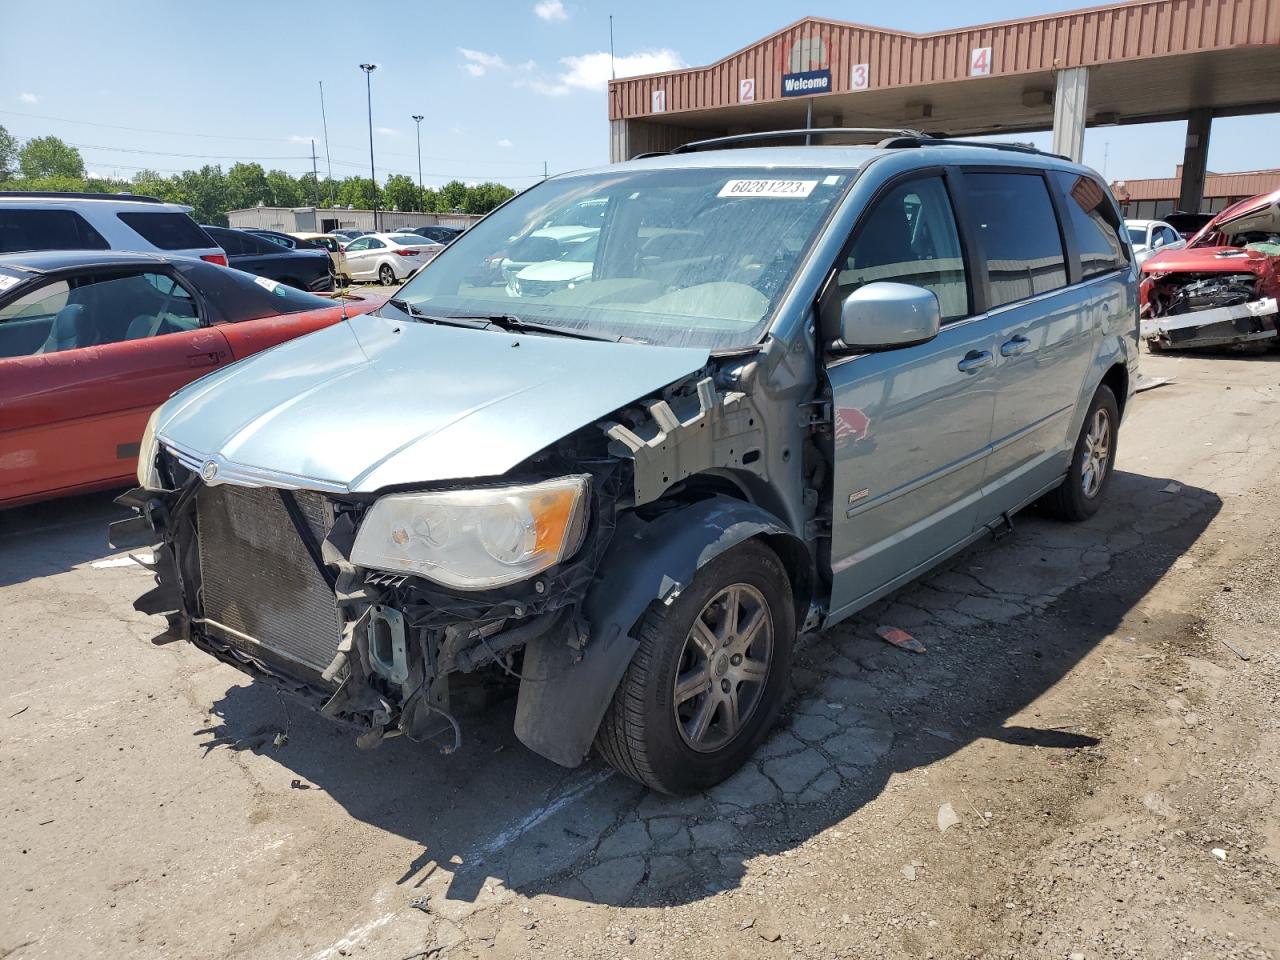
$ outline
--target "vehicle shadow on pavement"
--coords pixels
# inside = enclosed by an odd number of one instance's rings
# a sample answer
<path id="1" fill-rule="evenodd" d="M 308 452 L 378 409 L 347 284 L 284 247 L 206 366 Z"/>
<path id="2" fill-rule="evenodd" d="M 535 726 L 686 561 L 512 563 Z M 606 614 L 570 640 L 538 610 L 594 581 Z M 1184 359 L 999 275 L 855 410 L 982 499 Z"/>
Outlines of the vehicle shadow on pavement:
<path id="1" fill-rule="evenodd" d="M 35 578 L 66 571 L 75 566 L 117 553 L 107 542 L 107 527 L 110 522 L 128 517 L 131 511 L 112 502 L 121 490 L 59 499 L 8 510 L 0 510 L 0 587 L 15 585 Z"/>
<path id="2" fill-rule="evenodd" d="M 290 741 L 278 750 L 269 742 L 283 715 L 276 694 L 263 684 L 232 687 L 212 709 L 223 725 L 201 733 L 233 748 L 252 749 L 291 771 L 296 784 L 323 790 L 353 818 L 412 842 L 422 852 L 407 862 L 388 866 L 387 876 L 413 893 L 430 892 L 433 912 L 458 917 L 495 897 L 493 880 L 527 897 L 545 893 L 594 903 L 651 905 L 684 902 L 738 886 L 752 857 L 787 852 L 876 799 L 892 775 L 924 767 L 984 739 L 1049 751 L 1074 751 L 1100 742 L 1077 728 L 1088 716 L 1046 718 L 1042 726 L 1008 722 L 1070 672 L 1092 648 L 1139 612 L 1140 601 L 1204 531 L 1222 506 L 1217 494 L 1163 478 L 1118 472 L 1103 511 L 1083 525 L 1059 524 L 1030 511 L 1017 518 L 1017 530 L 996 543 L 984 542 L 845 623 L 806 639 L 797 657 L 794 695 L 778 728 L 741 772 L 707 793 L 675 800 L 649 793 L 594 759 L 578 770 L 564 770 L 529 753 L 513 738 L 511 699 L 463 719 L 464 749 L 446 758 L 426 746 L 395 739 L 373 753 L 356 750 L 352 735 L 291 704 Z M 905 628 L 928 648 L 923 656 L 900 650 L 875 637 L 881 624 Z"/>

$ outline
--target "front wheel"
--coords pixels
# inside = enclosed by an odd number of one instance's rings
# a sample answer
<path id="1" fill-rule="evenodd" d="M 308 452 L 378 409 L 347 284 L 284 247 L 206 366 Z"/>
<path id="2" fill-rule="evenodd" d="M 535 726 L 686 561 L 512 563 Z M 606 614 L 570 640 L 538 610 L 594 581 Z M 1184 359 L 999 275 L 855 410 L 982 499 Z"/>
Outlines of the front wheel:
<path id="1" fill-rule="evenodd" d="M 380 284 L 384 286 L 391 286 L 395 284 L 396 280 L 393 268 L 388 264 L 384 264 L 379 268 L 378 275 Z"/>
<path id="2" fill-rule="evenodd" d="M 786 692 L 796 627 L 794 601 L 788 577 L 776 554 L 761 542 L 748 541 L 713 559 L 697 573 L 690 585 L 670 605 L 654 604 L 637 628 L 640 644 L 597 733 L 596 747 L 609 763 L 628 776 L 657 791 L 669 794 L 686 794 L 712 786 L 734 773 L 750 756 L 775 722 Z"/>
<path id="3" fill-rule="evenodd" d="M 1095 394 L 1079 434 L 1067 475 L 1062 484 L 1047 496 L 1045 502 L 1050 512 L 1061 519 L 1075 522 L 1089 519 L 1098 511 L 1111 480 L 1115 460 L 1120 416 L 1116 398 L 1109 387 L 1101 385 Z"/>

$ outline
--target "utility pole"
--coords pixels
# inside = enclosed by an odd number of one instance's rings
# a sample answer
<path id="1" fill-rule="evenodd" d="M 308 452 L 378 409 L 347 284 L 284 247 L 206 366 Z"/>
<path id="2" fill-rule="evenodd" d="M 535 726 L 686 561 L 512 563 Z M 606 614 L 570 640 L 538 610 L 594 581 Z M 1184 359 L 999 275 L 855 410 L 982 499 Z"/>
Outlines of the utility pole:
<path id="1" fill-rule="evenodd" d="M 367 63 L 359 65 L 361 70 L 366 73 L 367 97 L 371 173 L 371 183 L 373 198 L 373 230 L 378 233 L 378 198 L 375 167 L 374 162 L 374 150 L 371 103 L 371 73 L 377 68 L 376 64 Z"/>
<path id="2" fill-rule="evenodd" d="M 543 178 L 545 181 L 548 177 L 548 168 L 547 161 L 544 160 L 544 167 Z"/>
<path id="3" fill-rule="evenodd" d="M 318 177 L 317 160 L 314 137 L 311 140 L 311 158 L 313 162 L 313 202 L 318 208 L 319 204 L 319 192 Z"/>
<path id="4" fill-rule="evenodd" d="M 421 208 L 424 195 L 421 165 L 421 148 L 420 125 L 425 116 L 421 115 L 412 115 L 412 119 L 415 121 L 417 134 L 418 181 L 419 189 L 418 206 Z"/>
<path id="5" fill-rule="evenodd" d="M 333 183 L 331 162 L 327 129 L 327 121 L 323 90 L 323 81 L 319 81 L 322 113 L 322 121 L 326 151 L 327 173 L 329 191 L 329 204 L 332 208 L 334 201 L 332 192 L 333 188 Z"/>
<path id="6" fill-rule="evenodd" d="M 610 58 L 611 68 L 611 79 L 616 79 L 616 75 L 614 49 L 613 22 L 613 16 L 609 15 Z"/>

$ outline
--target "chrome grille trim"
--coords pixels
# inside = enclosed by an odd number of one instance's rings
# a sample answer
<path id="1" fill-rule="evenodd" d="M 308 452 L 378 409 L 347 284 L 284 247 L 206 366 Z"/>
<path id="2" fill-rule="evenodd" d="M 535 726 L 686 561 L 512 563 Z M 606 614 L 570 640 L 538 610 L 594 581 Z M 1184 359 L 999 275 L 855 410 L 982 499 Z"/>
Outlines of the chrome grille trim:
<path id="1" fill-rule="evenodd" d="M 236 463 L 216 454 L 207 454 L 179 444 L 161 436 L 157 438 L 159 445 L 169 452 L 187 469 L 199 475 L 207 463 L 214 462 L 218 468 L 216 479 L 205 481 L 208 486 L 229 485 L 257 488 L 269 488 L 292 490 L 308 490 L 331 493 L 349 493 L 347 485 L 339 482 L 290 474 Z"/>

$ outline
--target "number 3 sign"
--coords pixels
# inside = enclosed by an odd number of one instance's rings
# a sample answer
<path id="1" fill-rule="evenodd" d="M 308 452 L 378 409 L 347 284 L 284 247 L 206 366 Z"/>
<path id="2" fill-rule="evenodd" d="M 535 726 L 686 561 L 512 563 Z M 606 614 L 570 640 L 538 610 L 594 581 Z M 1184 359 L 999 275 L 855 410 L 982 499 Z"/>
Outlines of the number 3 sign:
<path id="1" fill-rule="evenodd" d="M 870 82 L 869 65 L 865 63 L 853 65 L 851 72 L 851 77 L 850 88 L 853 90 L 864 90 L 869 88 Z"/>

